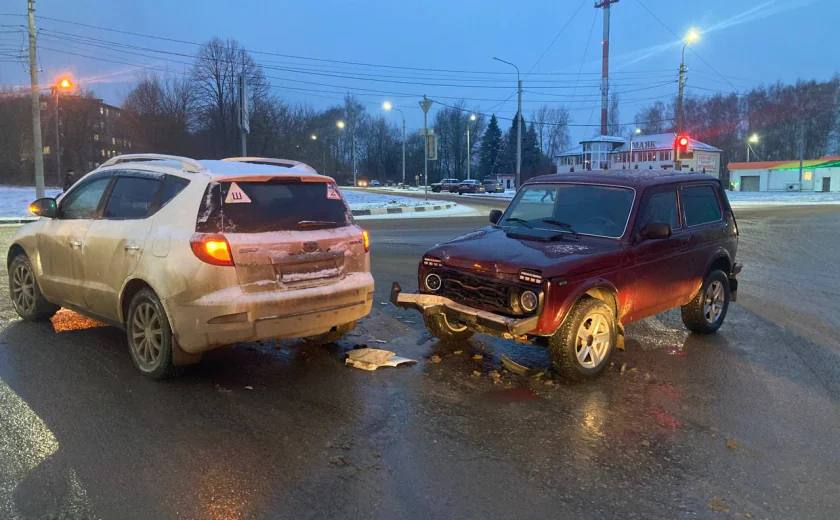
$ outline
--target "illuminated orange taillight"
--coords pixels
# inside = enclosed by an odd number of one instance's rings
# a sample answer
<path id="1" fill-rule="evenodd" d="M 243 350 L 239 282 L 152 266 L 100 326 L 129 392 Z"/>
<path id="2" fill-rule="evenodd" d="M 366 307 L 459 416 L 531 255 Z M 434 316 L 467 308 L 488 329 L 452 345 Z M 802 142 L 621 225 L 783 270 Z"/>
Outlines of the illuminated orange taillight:
<path id="1" fill-rule="evenodd" d="M 368 252 L 370 249 L 370 241 L 369 234 L 367 230 L 363 230 L 362 233 L 363 244 L 365 252 Z"/>
<path id="2" fill-rule="evenodd" d="M 226 266 L 234 266 L 229 243 L 224 236 L 217 235 L 195 234 L 191 240 L 191 247 L 196 257 L 205 262 L 213 265 Z"/>

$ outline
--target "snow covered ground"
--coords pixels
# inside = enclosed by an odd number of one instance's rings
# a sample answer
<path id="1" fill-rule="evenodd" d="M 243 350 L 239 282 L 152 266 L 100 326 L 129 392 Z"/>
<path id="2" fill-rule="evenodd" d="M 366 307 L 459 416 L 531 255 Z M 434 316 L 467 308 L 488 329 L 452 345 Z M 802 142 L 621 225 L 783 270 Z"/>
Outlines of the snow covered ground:
<path id="1" fill-rule="evenodd" d="M 36 199 L 35 187 L 30 187 L 10 186 L 0 185 L 0 217 L 20 217 L 31 216 L 27 209 L 29 204 Z M 50 197 L 55 197 L 62 191 L 57 188 L 47 188 L 46 195 Z"/>
<path id="2" fill-rule="evenodd" d="M 727 191 L 727 196 L 732 206 L 737 207 L 741 206 L 778 205 L 807 205 L 840 204 L 840 192 L 743 192 Z"/>

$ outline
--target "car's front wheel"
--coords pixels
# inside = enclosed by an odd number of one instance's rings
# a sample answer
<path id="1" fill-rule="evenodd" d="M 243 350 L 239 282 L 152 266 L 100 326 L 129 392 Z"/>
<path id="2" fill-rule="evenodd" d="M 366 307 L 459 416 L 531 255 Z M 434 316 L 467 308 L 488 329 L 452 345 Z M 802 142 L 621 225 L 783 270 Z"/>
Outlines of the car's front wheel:
<path id="1" fill-rule="evenodd" d="M 14 257 L 9 266 L 9 278 L 10 296 L 15 310 L 22 319 L 29 321 L 41 321 L 48 320 L 58 311 L 59 307 L 47 301 L 42 294 L 29 259 L 24 254 Z"/>
<path id="2" fill-rule="evenodd" d="M 126 318 L 126 332 L 131 358 L 137 368 L 143 375 L 156 379 L 163 379 L 174 375 L 175 369 L 173 362 L 173 336 L 166 313 L 159 299 L 151 289 L 142 289 L 132 298 Z"/>
<path id="3" fill-rule="evenodd" d="M 731 295 L 728 276 L 722 270 L 713 270 L 705 278 L 701 288 L 691 302 L 681 307 L 681 314 L 684 325 L 692 332 L 703 334 L 715 333 L 723 323 L 728 310 Z"/>
<path id="4" fill-rule="evenodd" d="M 445 314 L 439 313 L 440 314 L 424 315 L 424 321 L 427 328 L 431 334 L 444 343 L 450 343 L 467 340 L 473 335 L 473 331 L 463 324 L 450 322 L 447 318 Z"/>
<path id="5" fill-rule="evenodd" d="M 549 339 L 549 347 L 554 367 L 561 376 L 575 380 L 590 378 L 597 376 L 607 364 L 616 344 L 617 334 L 615 314 L 610 306 L 600 300 L 587 297 L 578 301 L 570 312 L 561 328 Z"/>

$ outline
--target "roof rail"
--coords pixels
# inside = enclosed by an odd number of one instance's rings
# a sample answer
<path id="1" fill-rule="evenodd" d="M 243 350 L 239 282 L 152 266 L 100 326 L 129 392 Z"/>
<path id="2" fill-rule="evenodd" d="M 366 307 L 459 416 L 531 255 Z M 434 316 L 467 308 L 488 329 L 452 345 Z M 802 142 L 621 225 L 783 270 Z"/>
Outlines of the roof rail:
<path id="1" fill-rule="evenodd" d="M 171 155 L 147 153 L 139 154 L 125 154 L 116 156 L 103 163 L 100 167 L 112 166 L 123 163 L 130 162 L 153 161 L 157 160 L 162 161 L 172 161 L 179 162 L 183 170 L 192 173 L 197 173 L 205 169 L 197 160 L 185 157 Z"/>
<path id="2" fill-rule="evenodd" d="M 240 162 L 253 164 L 276 165 L 291 168 L 299 168 L 304 169 L 312 173 L 319 173 L 308 164 L 298 161 L 285 159 L 256 157 L 230 157 L 223 159 L 223 161 L 232 162 Z"/>

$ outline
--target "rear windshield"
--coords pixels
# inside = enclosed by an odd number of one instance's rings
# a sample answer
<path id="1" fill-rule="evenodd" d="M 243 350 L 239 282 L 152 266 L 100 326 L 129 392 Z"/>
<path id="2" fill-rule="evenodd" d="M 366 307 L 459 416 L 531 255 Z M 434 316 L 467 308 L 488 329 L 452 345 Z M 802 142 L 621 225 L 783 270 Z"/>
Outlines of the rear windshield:
<path id="1" fill-rule="evenodd" d="M 309 183 L 282 181 L 264 182 L 226 182 L 209 184 L 198 212 L 196 231 L 208 233 L 228 232 L 235 233 L 253 233 L 275 231 L 335 228 L 352 224 L 352 217 L 335 184 L 316 182 Z"/>

